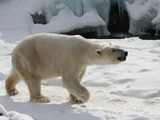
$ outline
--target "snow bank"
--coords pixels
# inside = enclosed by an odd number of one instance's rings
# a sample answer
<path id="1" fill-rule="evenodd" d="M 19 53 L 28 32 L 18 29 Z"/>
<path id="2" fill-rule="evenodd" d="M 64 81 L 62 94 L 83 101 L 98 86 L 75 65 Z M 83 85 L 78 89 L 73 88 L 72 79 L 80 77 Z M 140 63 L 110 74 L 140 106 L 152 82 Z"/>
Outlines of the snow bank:
<path id="1" fill-rule="evenodd" d="M 37 24 L 34 25 L 31 31 L 32 31 L 32 33 L 48 32 L 57 33 L 65 33 L 69 31 L 73 31 L 75 29 L 87 27 L 93 27 L 102 26 L 106 25 L 104 21 L 100 18 L 95 10 L 89 12 L 85 14 L 81 17 L 76 17 L 71 10 L 67 10 L 63 9 L 60 11 L 59 11 L 58 15 L 54 17 L 51 18 L 49 23 L 45 25 Z"/>

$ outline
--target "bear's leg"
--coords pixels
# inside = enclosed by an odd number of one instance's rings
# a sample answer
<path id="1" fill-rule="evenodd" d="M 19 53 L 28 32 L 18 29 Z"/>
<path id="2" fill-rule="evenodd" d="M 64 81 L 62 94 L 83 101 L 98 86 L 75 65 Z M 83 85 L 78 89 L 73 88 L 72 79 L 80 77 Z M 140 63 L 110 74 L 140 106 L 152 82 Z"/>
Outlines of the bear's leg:
<path id="1" fill-rule="evenodd" d="M 80 73 L 79 77 L 79 81 L 80 83 L 85 73 L 86 69 L 86 68 Z"/>
<path id="2" fill-rule="evenodd" d="M 21 78 L 17 72 L 13 69 L 11 73 L 8 77 L 5 82 L 5 86 L 7 94 L 11 96 L 15 95 L 19 93 L 15 86 L 17 85 L 15 84 L 18 84 L 21 80 Z"/>
<path id="3" fill-rule="evenodd" d="M 70 94 L 70 97 L 69 95 L 71 102 L 79 104 L 80 103 L 82 103 L 82 101 L 77 99 L 74 95 Z M 78 81 L 79 80 L 80 83 L 85 73 L 86 69 L 86 68 L 80 73 L 79 77 Z"/>
<path id="4" fill-rule="evenodd" d="M 30 97 L 30 101 L 37 102 L 46 103 L 50 101 L 50 99 L 49 98 L 42 95 L 41 94 L 41 79 L 39 77 L 34 75 L 34 73 L 32 73 L 32 67 L 31 65 L 33 64 L 25 64 L 27 60 L 26 61 L 22 61 L 24 60 L 20 58 L 19 59 L 15 59 L 18 61 L 14 62 L 14 67 L 15 65 L 16 69 L 23 79 L 27 85 L 28 89 L 29 89 Z M 31 66 L 28 66 L 29 65 Z"/>
<path id="5" fill-rule="evenodd" d="M 50 102 L 50 98 L 47 97 L 42 95 L 41 92 L 41 80 L 37 79 L 34 78 L 33 80 L 33 77 L 31 78 L 28 79 L 28 78 L 25 80 L 29 90 L 30 94 L 30 101 L 33 102 L 47 103 Z"/>
<path id="6" fill-rule="evenodd" d="M 78 102 L 81 101 L 83 103 L 87 102 L 89 100 L 90 94 L 88 90 L 77 81 L 74 79 L 66 80 L 68 79 L 63 79 L 63 84 L 66 89 L 67 89 L 69 93 L 75 97 L 76 97 L 75 102 L 78 101 Z"/>
<path id="7" fill-rule="evenodd" d="M 30 95 L 30 101 L 33 102 L 47 103 L 51 101 L 50 100 L 48 97 L 42 95 L 41 92 L 41 80 L 38 78 L 34 77 L 31 75 L 26 76 L 26 75 L 23 74 L 22 77 L 23 75 L 24 80 L 28 87 Z"/>
<path id="8" fill-rule="evenodd" d="M 90 94 L 88 90 L 83 86 L 81 85 L 79 80 L 78 77 L 77 77 L 74 75 L 65 74 L 67 75 L 63 76 L 63 86 L 67 89 L 70 94 L 70 98 L 73 100 L 76 100 L 72 102 L 77 102 L 81 101 L 83 103 L 87 102 L 89 100 Z"/>

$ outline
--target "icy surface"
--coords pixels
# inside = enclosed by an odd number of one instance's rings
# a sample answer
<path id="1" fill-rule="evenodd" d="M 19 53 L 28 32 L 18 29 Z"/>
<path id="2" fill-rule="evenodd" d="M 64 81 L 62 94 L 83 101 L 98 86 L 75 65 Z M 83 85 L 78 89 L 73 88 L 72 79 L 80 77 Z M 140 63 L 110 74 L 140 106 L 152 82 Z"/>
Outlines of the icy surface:
<path id="1" fill-rule="evenodd" d="M 145 30 L 148 29 L 153 29 L 160 30 L 160 18 L 159 20 L 160 16 L 160 0 L 136 0 L 132 3 L 126 1 L 127 8 L 130 18 L 130 28 L 129 32 L 133 34 L 140 34 L 145 33 Z"/>
<path id="2" fill-rule="evenodd" d="M 109 18 L 110 4 L 118 3 L 120 11 L 123 11 L 127 6 L 127 11 L 130 18 L 130 22 L 129 33 L 136 35 L 139 34 L 145 34 L 147 29 L 155 30 L 160 31 L 160 0 L 113 0 L 111 3 L 110 0 L 73 0 L 75 1 L 69 0 L 29 0 L 2 0 L 0 3 L 0 17 L 1 15 L 0 23 L 1 25 L 0 30 L 3 31 L 3 35 L 0 35 L 6 38 L 10 41 L 14 41 L 19 40 L 16 36 L 11 36 L 10 33 L 20 34 L 20 38 L 24 37 L 23 35 L 27 36 L 27 35 L 39 32 L 49 32 L 60 33 L 72 31 L 75 29 L 78 29 L 88 27 L 97 27 L 97 33 L 100 37 L 100 35 L 111 35 L 107 28 Z M 44 25 L 33 24 L 32 16 L 30 15 L 35 13 L 36 11 L 40 14 L 45 13 L 48 24 Z M 10 26 L 10 28 L 6 30 L 6 26 Z M 18 30 L 12 30 L 16 28 Z M 5 24 L 7 21 L 7 25 Z"/>

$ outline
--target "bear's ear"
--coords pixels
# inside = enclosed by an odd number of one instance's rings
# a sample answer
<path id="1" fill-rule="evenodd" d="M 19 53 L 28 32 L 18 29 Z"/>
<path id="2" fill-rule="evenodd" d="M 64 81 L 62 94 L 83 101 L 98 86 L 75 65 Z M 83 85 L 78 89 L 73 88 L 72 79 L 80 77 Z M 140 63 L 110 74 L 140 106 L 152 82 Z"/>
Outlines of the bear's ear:
<path id="1" fill-rule="evenodd" d="M 102 54 L 102 50 L 98 49 L 94 52 L 98 55 L 101 55 Z"/>

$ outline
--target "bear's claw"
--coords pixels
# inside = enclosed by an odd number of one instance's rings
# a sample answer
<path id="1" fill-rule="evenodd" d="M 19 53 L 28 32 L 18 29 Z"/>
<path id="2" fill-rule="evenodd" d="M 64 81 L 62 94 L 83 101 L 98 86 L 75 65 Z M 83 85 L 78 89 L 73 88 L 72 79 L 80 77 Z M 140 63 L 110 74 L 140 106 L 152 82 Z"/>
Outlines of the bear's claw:
<path id="1" fill-rule="evenodd" d="M 74 104 L 81 104 L 84 103 L 80 100 L 79 100 L 74 96 L 70 94 L 70 101 Z"/>
<path id="2" fill-rule="evenodd" d="M 8 95 L 13 96 L 18 94 L 20 92 L 16 89 L 10 91 L 9 90 Z"/>

